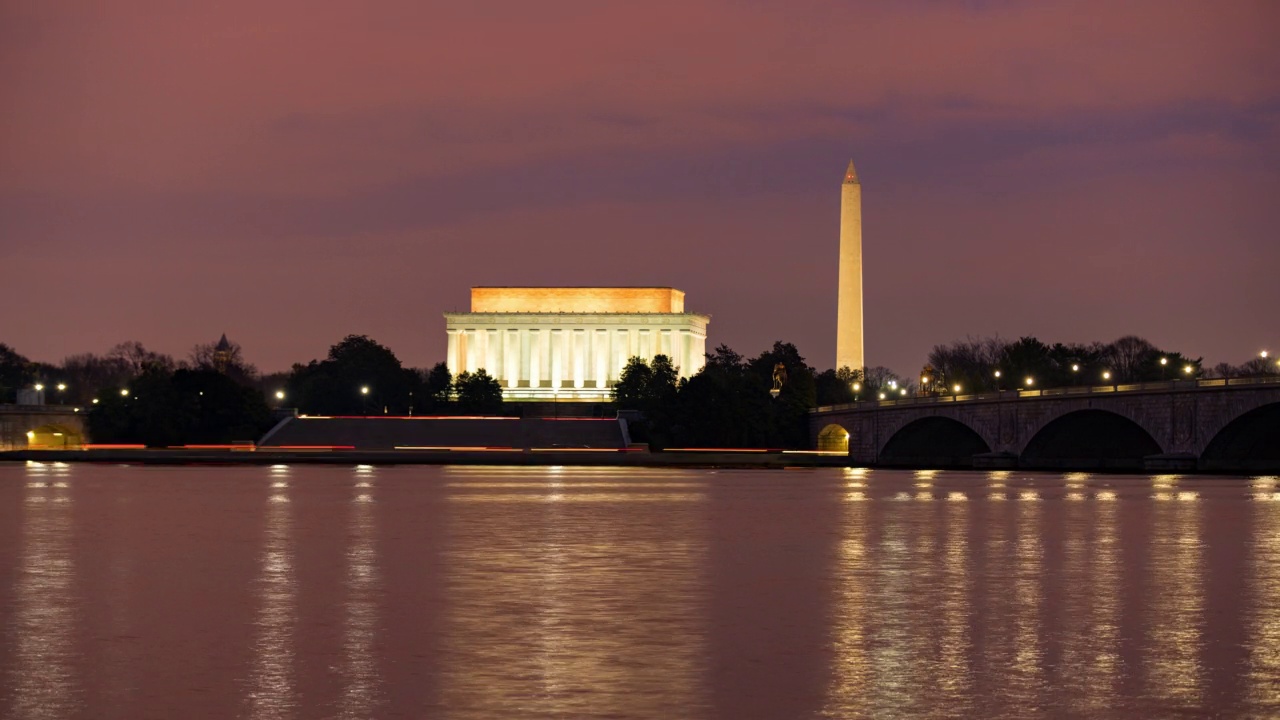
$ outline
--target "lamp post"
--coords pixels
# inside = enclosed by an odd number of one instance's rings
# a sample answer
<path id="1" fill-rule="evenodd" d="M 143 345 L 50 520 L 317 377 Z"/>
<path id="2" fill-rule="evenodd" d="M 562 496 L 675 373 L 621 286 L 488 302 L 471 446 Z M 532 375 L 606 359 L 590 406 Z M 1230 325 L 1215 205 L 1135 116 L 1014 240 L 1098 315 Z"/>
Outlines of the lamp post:
<path id="1" fill-rule="evenodd" d="M 852 389 L 856 395 L 854 399 L 857 403 L 859 399 L 859 393 L 861 389 L 861 384 L 858 382 L 852 382 Z"/>
<path id="2" fill-rule="evenodd" d="M 1166 378 L 1166 370 L 1168 363 L 1168 357 L 1162 357 L 1158 360 L 1161 367 L 1161 381 L 1164 381 Z"/>
<path id="3" fill-rule="evenodd" d="M 994 375 L 996 382 L 997 389 L 997 393 L 1002 392 L 1001 381 L 1002 374 L 1000 370 L 995 370 Z"/>
<path id="4" fill-rule="evenodd" d="M 1035 381 L 1033 377 L 1028 376 L 1024 380 L 1024 385 L 1029 388 L 1035 385 Z"/>
<path id="5" fill-rule="evenodd" d="M 60 405 L 65 404 L 64 393 L 68 386 L 64 383 L 59 383 L 56 385 L 56 389 L 58 392 L 58 399 Z"/>
<path id="6" fill-rule="evenodd" d="M 360 393 L 362 401 L 362 414 L 367 416 L 367 401 L 370 389 L 367 385 L 360 387 Z"/>

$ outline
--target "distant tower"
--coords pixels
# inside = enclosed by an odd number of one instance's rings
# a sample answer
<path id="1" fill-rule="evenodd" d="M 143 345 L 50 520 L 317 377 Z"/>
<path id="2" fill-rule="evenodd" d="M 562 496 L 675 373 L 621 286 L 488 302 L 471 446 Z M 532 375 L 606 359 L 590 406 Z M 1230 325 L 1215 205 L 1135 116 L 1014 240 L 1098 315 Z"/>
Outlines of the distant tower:
<path id="1" fill-rule="evenodd" d="M 228 340 L 224 332 L 214 348 L 212 360 L 215 368 L 220 372 L 225 373 L 233 358 L 234 352 L 233 347 Z"/>
<path id="2" fill-rule="evenodd" d="M 865 369 L 863 322 L 861 196 L 861 186 L 852 160 L 850 160 L 842 185 L 839 258 L 836 369 L 846 366 L 854 370 Z"/>

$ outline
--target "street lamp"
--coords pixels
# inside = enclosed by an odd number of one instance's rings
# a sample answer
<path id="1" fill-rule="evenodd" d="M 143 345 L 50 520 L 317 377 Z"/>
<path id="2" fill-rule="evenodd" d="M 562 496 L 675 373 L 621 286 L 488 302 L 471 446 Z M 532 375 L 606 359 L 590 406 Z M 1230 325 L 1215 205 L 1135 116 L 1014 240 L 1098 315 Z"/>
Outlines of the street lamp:
<path id="1" fill-rule="evenodd" d="M 368 395 L 369 393 L 369 387 L 367 386 L 362 386 L 360 389 L 360 393 L 363 395 Z"/>
<path id="2" fill-rule="evenodd" d="M 878 396 L 880 400 L 882 400 L 886 399 L 886 397 L 885 393 L 881 392 Z"/>
<path id="3" fill-rule="evenodd" d="M 859 382 L 853 382 L 851 386 L 855 394 L 855 402 L 859 401 L 859 393 L 862 387 Z"/>
<path id="4" fill-rule="evenodd" d="M 129 390 L 126 388 L 122 388 L 124 389 L 121 389 L 120 393 L 122 397 L 127 397 L 129 394 Z"/>
<path id="5" fill-rule="evenodd" d="M 902 396 L 906 396 L 907 392 L 906 388 L 902 388 L 901 390 L 900 388 L 900 395 Z"/>
<path id="6" fill-rule="evenodd" d="M 962 389 L 960 384 L 956 384 L 955 386 L 954 384 L 953 390 L 955 394 L 959 394 L 959 393 Z"/>
<path id="7" fill-rule="evenodd" d="M 277 400 L 283 400 L 285 397 L 285 392 L 282 390 L 278 390 L 274 393 Z"/>
<path id="8" fill-rule="evenodd" d="M 44 389 L 44 385 L 40 383 L 36 383 L 33 388 L 38 392 L 43 390 Z"/>
<path id="9" fill-rule="evenodd" d="M 1188 365 L 1183 368 L 1185 374 L 1190 375 L 1193 373 L 1194 369 L 1192 365 Z"/>
<path id="10" fill-rule="evenodd" d="M 1025 380 L 1025 385 L 1029 387 L 1034 385 L 1035 382 L 1033 377 L 1026 377 Z"/>

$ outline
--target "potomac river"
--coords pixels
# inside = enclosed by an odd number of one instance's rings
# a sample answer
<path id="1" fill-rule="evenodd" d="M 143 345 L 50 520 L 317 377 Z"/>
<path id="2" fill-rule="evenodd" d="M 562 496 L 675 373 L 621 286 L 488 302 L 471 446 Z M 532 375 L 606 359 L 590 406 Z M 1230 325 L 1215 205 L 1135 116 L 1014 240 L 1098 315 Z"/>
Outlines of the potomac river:
<path id="1" fill-rule="evenodd" d="M 443 466 L 135 466 L 0 463 L 0 718 L 165 718 L 950 718 L 1280 717 L 1280 491 L 1276 477 L 1145 476 L 841 469 L 770 470 Z"/>

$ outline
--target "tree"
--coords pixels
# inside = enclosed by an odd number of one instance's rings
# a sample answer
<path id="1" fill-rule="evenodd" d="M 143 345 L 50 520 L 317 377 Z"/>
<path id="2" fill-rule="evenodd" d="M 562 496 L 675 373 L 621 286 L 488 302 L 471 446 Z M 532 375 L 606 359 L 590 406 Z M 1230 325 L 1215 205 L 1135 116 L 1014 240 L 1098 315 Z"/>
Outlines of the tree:
<path id="1" fill-rule="evenodd" d="M 648 393 L 648 387 L 652 381 L 653 374 L 652 370 L 644 360 L 639 357 L 630 357 L 626 363 L 617 380 L 611 389 L 612 396 L 618 407 L 625 410 L 643 410 Z"/>
<path id="2" fill-rule="evenodd" d="M 188 444 L 215 444 L 255 440 L 270 428 L 271 414 L 260 391 L 243 386 L 223 374 L 209 370 L 178 369 L 173 373 L 154 363 L 132 381 L 129 394 L 105 393 L 89 414 L 87 421 L 90 435 L 99 442 L 141 443 L 154 447 Z"/>
<path id="3" fill-rule="evenodd" d="M 392 351 L 363 335 L 350 335 L 331 347 L 327 358 L 322 361 L 311 361 L 308 365 L 294 364 L 285 394 L 304 413 L 330 415 L 391 414 L 407 414 L 415 391 L 419 392 L 420 378 L 416 372 L 402 367 L 401 363 Z"/>
<path id="4" fill-rule="evenodd" d="M 853 371 L 844 366 L 840 371 L 829 369 L 822 372 L 815 376 L 815 388 L 817 405 L 822 406 L 854 402 L 856 395 L 851 385 L 855 382 L 861 383 L 861 371 Z"/>
<path id="5" fill-rule="evenodd" d="M 221 359 L 219 356 L 218 343 L 209 342 L 194 345 L 189 354 L 190 365 L 194 368 L 224 373 L 240 384 L 247 385 L 255 383 L 259 376 L 258 368 L 244 360 L 241 344 L 229 341 Z"/>
<path id="6" fill-rule="evenodd" d="M 21 388 L 29 386 L 33 380 L 30 370 L 30 361 L 6 344 L 0 343 L 0 402 L 14 402 L 16 398 L 16 391 Z"/>
<path id="7" fill-rule="evenodd" d="M 500 383 L 482 368 L 473 373 L 464 372 L 459 374 L 454 384 L 456 388 L 458 408 L 465 412 L 484 414 L 495 414 L 501 412 L 503 403 L 502 389 Z"/>
<path id="8" fill-rule="evenodd" d="M 428 371 L 422 373 L 420 392 L 423 396 L 423 406 L 436 409 L 444 407 L 450 400 L 450 396 L 453 390 L 453 378 L 445 362 L 439 362 Z"/>
<path id="9" fill-rule="evenodd" d="M 94 398 L 111 394 L 127 386 L 135 375 L 131 364 L 122 358 L 95 355 L 91 353 L 85 353 L 70 356 L 64 359 L 61 366 L 61 372 L 68 387 L 67 400 L 73 403 L 90 404 Z"/>
<path id="10" fill-rule="evenodd" d="M 171 356 L 147 350 L 139 341 L 127 341 L 118 344 L 107 353 L 107 357 L 127 366 L 131 377 L 137 377 L 143 374 L 146 370 L 154 368 L 170 372 L 176 369 L 177 364 Z"/>

